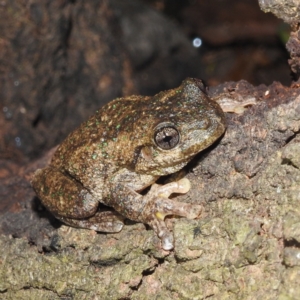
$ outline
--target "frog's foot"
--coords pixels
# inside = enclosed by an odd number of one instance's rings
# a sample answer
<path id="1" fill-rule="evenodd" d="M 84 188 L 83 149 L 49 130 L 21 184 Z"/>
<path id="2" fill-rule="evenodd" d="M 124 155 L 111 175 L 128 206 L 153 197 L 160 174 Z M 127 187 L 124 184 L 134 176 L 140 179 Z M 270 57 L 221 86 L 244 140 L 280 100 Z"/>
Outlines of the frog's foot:
<path id="1" fill-rule="evenodd" d="M 150 225 L 154 230 L 162 241 L 162 248 L 166 250 L 170 250 L 174 247 L 173 234 L 168 230 L 164 221 L 165 217 L 169 215 L 175 215 L 185 217 L 189 219 L 193 219 L 199 216 L 202 210 L 202 206 L 198 205 L 194 205 L 175 201 L 167 198 L 173 193 L 181 193 L 183 194 L 189 191 L 190 187 L 190 183 L 188 179 L 184 178 L 176 182 L 169 183 L 161 186 L 154 183 L 146 196 L 147 200 L 147 205 L 146 205 L 142 214 L 142 221 Z"/>
<path id="2" fill-rule="evenodd" d="M 63 222 L 71 226 L 76 227 L 94 230 L 97 231 L 111 233 L 115 233 L 121 231 L 124 225 L 123 221 L 125 217 L 123 217 L 116 212 L 114 211 L 99 211 L 94 215 L 88 218 L 80 219 L 76 219 L 64 217 L 56 217 L 58 218 Z"/>
<path id="3" fill-rule="evenodd" d="M 248 106 L 252 106 L 256 104 L 258 102 L 257 101 L 255 97 L 247 98 L 249 99 L 244 99 L 241 97 L 240 96 L 238 100 L 231 99 L 227 97 L 223 97 L 216 99 L 216 100 L 221 107 L 224 112 L 232 112 L 237 114 L 241 114 L 246 110 Z"/>

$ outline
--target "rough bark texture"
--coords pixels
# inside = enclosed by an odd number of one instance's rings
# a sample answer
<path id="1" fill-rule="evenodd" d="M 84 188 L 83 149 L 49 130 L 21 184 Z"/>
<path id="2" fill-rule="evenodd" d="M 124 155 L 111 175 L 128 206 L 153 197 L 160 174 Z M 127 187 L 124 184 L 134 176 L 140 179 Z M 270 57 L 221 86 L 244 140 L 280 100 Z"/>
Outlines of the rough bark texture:
<path id="1" fill-rule="evenodd" d="M 55 229 L 48 224 L 48 219 L 42 218 L 46 212 L 32 209 L 27 201 L 28 208 L 14 213 L 16 221 L 26 215 L 28 229 L 18 231 L 13 227 L 9 212 L 3 216 L 1 223 L 2 232 L 22 237 L 2 236 L 0 258 L 1 263 L 0 284 L 3 299 L 35 299 L 68 297 L 72 299 L 154 299 L 203 299 L 209 296 L 214 299 L 296 299 L 300 292 L 299 271 L 300 216 L 299 203 L 300 168 L 300 140 L 298 136 L 300 128 L 300 90 L 296 88 L 286 88 L 277 83 L 268 87 L 264 86 L 255 87 L 243 82 L 223 84 L 210 92 L 219 99 L 231 98 L 236 100 L 255 98 L 256 103 L 242 114 L 228 114 L 228 128 L 224 137 L 213 147 L 194 160 L 187 175 L 194 188 L 186 195 L 177 198 L 183 201 L 204 204 L 204 213 L 199 220 L 176 219 L 169 223 L 174 223 L 175 250 L 169 253 L 160 250 L 158 238 L 142 224 L 129 224 L 118 234 L 96 234 L 92 231 L 69 228 L 65 226 Z M 24 173 L 30 174 L 30 168 Z M 28 237 L 33 243 L 28 244 Z"/>
<path id="2" fill-rule="evenodd" d="M 291 70 L 294 74 L 295 79 L 299 81 L 298 82 L 299 84 L 300 70 L 300 31 L 298 26 L 298 29 L 292 32 L 286 46 L 288 51 L 289 51 L 291 59 L 289 59 L 289 64 L 291 68 Z"/>
<path id="3" fill-rule="evenodd" d="M 300 13 L 300 9 L 299 2 L 296 0 L 266 0 L 268 1 L 262 0 L 258 0 L 259 4 L 261 8 L 264 12 L 271 12 L 279 18 L 290 24 L 294 24 L 299 22 Z"/>
<path id="4" fill-rule="evenodd" d="M 266 12 L 271 12 L 279 18 L 283 20 L 287 23 L 290 24 L 293 30 L 292 31 L 287 42 L 286 47 L 290 55 L 289 64 L 294 76 L 295 81 L 299 84 L 300 70 L 300 33 L 299 29 L 300 21 L 300 8 L 299 1 L 295 0 L 271 0 L 267 1 L 263 0 L 259 0 L 259 4 L 262 10 Z"/>

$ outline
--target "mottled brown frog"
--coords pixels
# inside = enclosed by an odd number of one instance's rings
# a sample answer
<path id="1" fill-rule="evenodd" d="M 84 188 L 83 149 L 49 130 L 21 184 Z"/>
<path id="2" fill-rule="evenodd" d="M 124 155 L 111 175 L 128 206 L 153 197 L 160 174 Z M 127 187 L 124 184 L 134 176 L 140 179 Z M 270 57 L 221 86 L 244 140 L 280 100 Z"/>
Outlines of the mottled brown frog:
<path id="1" fill-rule="evenodd" d="M 121 215 L 132 220 L 149 224 L 161 239 L 163 249 L 170 250 L 174 246 L 173 235 L 166 227 L 164 219 L 168 215 L 177 215 L 192 219 L 198 217 L 201 211 L 201 206 L 184 203 L 168 199 L 172 193 L 187 193 L 191 185 L 186 178 L 163 185 L 154 184 L 156 180 L 161 176 L 173 173 L 181 169 L 198 153 L 216 141 L 225 131 L 225 119 L 223 111 L 218 104 L 207 96 L 201 80 L 188 78 L 178 88 L 162 92 L 152 97 L 134 96 L 116 99 L 105 105 L 66 138 L 56 151 L 49 166 L 35 172 L 32 184 L 38 196 L 47 209 L 63 222 L 72 226 L 86 228 L 106 232 L 119 232 L 123 226 Z M 117 212 L 99 211 L 99 202 L 113 208 Z M 139 193 L 152 184 L 152 187 L 145 196 Z"/>

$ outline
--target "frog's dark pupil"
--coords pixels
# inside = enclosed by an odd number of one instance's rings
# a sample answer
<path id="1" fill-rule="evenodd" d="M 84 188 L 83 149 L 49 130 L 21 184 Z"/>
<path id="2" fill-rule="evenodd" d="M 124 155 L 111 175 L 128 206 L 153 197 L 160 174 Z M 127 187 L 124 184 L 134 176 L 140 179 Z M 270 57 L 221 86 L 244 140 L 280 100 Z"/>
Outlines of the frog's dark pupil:
<path id="1" fill-rule="evenodd" d="M 165 126 L 167 127 L 162 127 L 158 129 L 155 133 L 155 141 L 157 145 L 161 148 L 166 150 L 174 148 L 179 142 L 179 138 L 180 136 L 178 131 L 176 128 L 169 126 Z"/>

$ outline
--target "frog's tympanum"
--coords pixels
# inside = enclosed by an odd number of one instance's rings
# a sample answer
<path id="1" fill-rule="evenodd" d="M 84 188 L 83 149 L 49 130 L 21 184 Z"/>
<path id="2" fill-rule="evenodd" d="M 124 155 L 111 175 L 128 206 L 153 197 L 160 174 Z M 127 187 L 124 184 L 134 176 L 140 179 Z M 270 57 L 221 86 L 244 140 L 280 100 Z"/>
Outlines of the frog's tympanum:
<path id="1" fill-rule="evenodd" d="M 94 115 L 68 136 L 55 152 L 50 165 L 43 169 L 37 170 L 32 181 L 32 185 L 45 207 L 63 222 L 72 226 L 86 228 L 106 232 L 119 232 L 123 226 L 123 217 L 150 225 L 162 241 L 162 249 L 169 250 L 173 248 L 173 235 L 167 228 L 164 219 L 166 215 L 177 215 L 192 219 L 197 217 L 201 211 L 201 206 L 183 203 L 168 198 L 173 193 L 186 193 L 191 188 L 188 179 L 183 179 L 163 185 L 154 184 L 156 180 L 161 176 L 173 173 L 184 167 L 197 153 L 206 148 L 222 135 L 225 129 L 225 116 L 218 104 L 207 96 L 202 81 L 195 79 L 185 79 L 179 88 L 159 93 L 153 97 L 133 96 L 116 99 L 105 105 Z M 111 207 L 114 211 L 100 211 L 99 202 Z M 139 193 L 151 185 L 150 190 L 144 195 Z"/>

